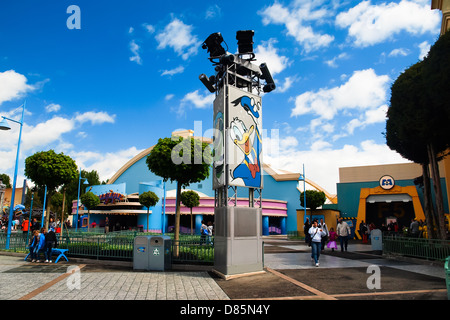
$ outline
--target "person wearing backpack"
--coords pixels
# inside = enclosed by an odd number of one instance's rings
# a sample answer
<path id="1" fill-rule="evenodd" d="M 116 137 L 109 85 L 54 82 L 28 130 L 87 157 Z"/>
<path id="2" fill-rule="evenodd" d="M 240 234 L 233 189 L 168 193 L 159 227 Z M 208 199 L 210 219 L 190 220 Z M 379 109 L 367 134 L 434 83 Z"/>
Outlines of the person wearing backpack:
<path id="1" fill-rule="evenodd" d="M 204 220 L 202 220 L 201 223 L 200 233 L 201 235 L 200 240 L 200 244 L 202 244 L 206 243 L 206 237 L 209 235 L 208 230 Z"/>

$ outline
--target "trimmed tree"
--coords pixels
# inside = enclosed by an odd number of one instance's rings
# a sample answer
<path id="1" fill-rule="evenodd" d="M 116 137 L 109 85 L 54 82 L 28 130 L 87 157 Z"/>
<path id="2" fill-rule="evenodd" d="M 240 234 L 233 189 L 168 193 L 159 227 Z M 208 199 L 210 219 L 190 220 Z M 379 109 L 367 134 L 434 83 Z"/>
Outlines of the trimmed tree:
<path id="1" fill-rule="evenodd" d="M 143 206 L 147 207 L 147 233 L 149 229 L 149 209 L 150 207 L 154 207 L 158 202 L 159 201 L 159 197 L 153 192 L 152 191 L 148 191 L 139 195 L 139 201 Z"/>
<path id="2" fill-rule="evenodd" d="M 306 190 L 300 194 L 300 203 L 302 207 L 305 207 L 304 201 L 305 197 L 305 193 L 306 195 L 306 204 L 310 209 L 310 221 L 312 222 L 313 211 L 324 204 L 326 200 L 326 197 L 324 192 L 315 190 Z"/>
<path id="3" fill-rule="evenodd" d="M 88 210 L 88 231 L 89 233 L 90 225 L 90 210 L 93 209 L 100 204 L 100 200 L 99 197 L 90 191 L 80 197 L 82 203 Z"/>
<path id="4" fill-rule="evenodd" d="M 50 200 L 58 187 L 71 181 L 77 178 L 77 167 L 75 161 L 64 153 L 56 154 L 53 149 L 48 151 L 40 151 L 25 159 L 25 175 L 37 185 L 41 188 L 47 187 L 48 192 L 47 211 L 45 218 L 45 227 L 48 228 L 48 223 L 50 212 Z"/>
<path id="5" fill-rule="evenodd" d="M 437 232 L 437 238 L 446 239 L 442 190 L 441 186 L 438 161 L 448 154 L 450 131 L 447 123 L 450 115 L 450 106 L 448 102 L 450 96 L 448 88 L 450 68 L 450 57 L 448 53 L 450 49 L 450 32 L 440 37 L 431 48 L 426 58 L 405 70 L 394 83 L 391 89 L 391 104 L 387 114 L 386 137 L 388 146 L 406 158 L 422 165 L 425 200 L 425 211 L 429 233 L 433 237 L 434 228 Z M 434 214 L 430 193 L 428 164 L 431 169 L 431 175 L 435 192 L 436 211 Z"/>
<path id="6" fill-rule="evenodd" d="M 170 138 L 159 139 L 157 144 L 153 148 L 146 160 L 149 170 L 166 181 L 177 182 L 175 225 L 174 240 L 176 244 L 179 240 L 180 224 L 180 211 L 181 189 L 188 186 L 192 183 L 200 182 L 209 177 L 210 171 L 210 165 L 212 161 L 211 151 L 208 144 L 192 138 L 183 139 L 182 137 L 174 137 Z M 179 254 L 176 248 L 175 257 Z"/>
<path id="7" fill-rule="evenodd" d="M 200 196 L 194 191 L 190 190 L 181 193 L 181 201 L 183 205 L 191 209 L 190 210 L 191 235 L 193 235 L 193 229 L 194 231 L 193 224 L 193 219 L 192 208 L 195 207 L 199 206 L 200 202 Z"/>

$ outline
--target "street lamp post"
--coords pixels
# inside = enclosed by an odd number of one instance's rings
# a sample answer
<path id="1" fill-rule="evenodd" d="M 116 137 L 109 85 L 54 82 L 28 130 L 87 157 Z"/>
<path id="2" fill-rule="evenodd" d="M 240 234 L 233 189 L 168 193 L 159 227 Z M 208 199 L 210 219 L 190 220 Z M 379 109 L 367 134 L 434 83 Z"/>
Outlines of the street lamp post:
<path id="1" fill-rule="evenodd" d="M 22 112 L 21 121 L 18 121 L 2 116 L 3 120 L 0 123 L 0 130 L 9 130 L 12 128 L 8 125 L 7 120 L 20 124 L 19 138 L 18 142 L 16 159 L 14 175 L 12 187 L 12 191 L 10 205 L 10 209 L 8 222 L 7 237 L 6 242 L 5 249 L 8 250 L 10 246 L 11 228 L 13 216 L 15 195 L 16 182 L 17 178 L 18 166 L 20 150 L 20 146 L 23 124 L 24 113 L 25 107 L 25 101 L 22 107 Z"/>
<path id="2" fill-rule="evenodd" d="M 87 180 L 87 178 L 81 178 L 81 169 L 80 167 L 79 174 L 78 192 L 77 201 L 76 217 L 75 221 L 76 229 L 75 228 L 76 232 L 78 228 L 78 212 L 79 210 L 80 194 L 81 180 L 84 180 L 83 184 L 89 184 Z"/>
<path id="3" fill-rule="evenodd" d="M 304 163 L 303 165 L 303 174 L 300 174 L 299 181 L 303 181 L 304 199 L 304 220 L 306 220 L 306 188 L 306 181 L 305 172 Z"/>

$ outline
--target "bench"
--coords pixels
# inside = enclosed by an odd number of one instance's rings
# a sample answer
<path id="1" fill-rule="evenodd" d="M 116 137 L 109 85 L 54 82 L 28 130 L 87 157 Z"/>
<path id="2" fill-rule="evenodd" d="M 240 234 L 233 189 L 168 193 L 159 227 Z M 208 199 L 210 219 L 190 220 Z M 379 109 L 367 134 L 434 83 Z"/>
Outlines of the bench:
<path id="1" fill-rule="evenodd" d="M 62 257 L 66 259 L 66 261 L 69 261 L 66 255 L 65 255 L 68 250 L 69 249 L 52 248 L 52 255 L 58 255 L 58 256 L 55 261 L 56 264 Z M 28 253 L 24 260 L 25 262 L 31 253 Z"/>

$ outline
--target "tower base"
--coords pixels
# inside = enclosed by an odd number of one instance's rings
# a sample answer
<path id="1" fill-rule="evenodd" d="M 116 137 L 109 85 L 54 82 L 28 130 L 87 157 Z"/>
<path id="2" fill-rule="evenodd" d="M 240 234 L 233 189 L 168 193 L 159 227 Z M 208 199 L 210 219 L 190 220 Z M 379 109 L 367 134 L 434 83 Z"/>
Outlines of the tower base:
<path id="1" fill-rule="evenodd" d="M 226 279 L 233 276 L 263 272 L 263 267 L 262 220 L 262 209 L 251 207 L 217 207 L 215 210 L 215 230 L 214 245 L 215 249 L 214 260 L 214 271 L 222 277 Z"/>

